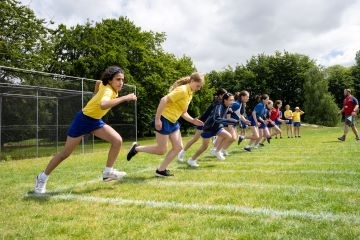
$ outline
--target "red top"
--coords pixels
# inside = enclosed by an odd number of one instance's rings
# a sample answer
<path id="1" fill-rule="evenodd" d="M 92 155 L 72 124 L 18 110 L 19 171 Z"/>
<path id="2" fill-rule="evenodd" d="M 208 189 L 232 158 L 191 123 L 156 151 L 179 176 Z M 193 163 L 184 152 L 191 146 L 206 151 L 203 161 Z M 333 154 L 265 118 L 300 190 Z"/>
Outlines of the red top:
<path id="1" fill-rule="evenodd" d="M 358 106 L 358 100 L 354 97 L 351 95 L 350 95 L 346 97 L 343 102 L 343 112 L 345 116 L 350 116 L 354 109 L 357 104 Z"/>
<path id="2" fill-rule="evenodd" d="M 280 113 L 279 109 L 273 108 L 270 110 L 270 114 L 269 118 L 273 121 L 275 121 L 279 118 L 280 114 L 279 111 Z"/>

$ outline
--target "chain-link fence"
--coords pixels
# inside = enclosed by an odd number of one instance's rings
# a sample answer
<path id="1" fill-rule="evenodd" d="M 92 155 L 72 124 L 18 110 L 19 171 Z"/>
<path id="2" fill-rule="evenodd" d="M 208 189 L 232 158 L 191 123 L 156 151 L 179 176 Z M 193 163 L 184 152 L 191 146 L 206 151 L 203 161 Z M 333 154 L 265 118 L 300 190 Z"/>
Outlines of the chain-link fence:
<path id="1" fill-rule="evenodd" d="M 0 160 L 4 160 L 19 159 L 51 155 L 59 151 L 66 139 L 66 132 L 76 112 L 82 109 L 93 94 L 95 83 L 95 79 L 90 79 L 59 75 L 0 66 Z M 114 108 L 102 119 L 121 134 L 124 139 L 132 140 L 136 140 L 137 136 L 137 128 L 136 101 L 125 102 Z M 93 151 L 96 149 L 96 144 L 104 142 L 90 134 L 83 137 L 83 141 L 76 150 L 77 153 Z M 130 93 L 136 93 L 135 86 L 125 84 L 119 95 L 124 95 Z"/>

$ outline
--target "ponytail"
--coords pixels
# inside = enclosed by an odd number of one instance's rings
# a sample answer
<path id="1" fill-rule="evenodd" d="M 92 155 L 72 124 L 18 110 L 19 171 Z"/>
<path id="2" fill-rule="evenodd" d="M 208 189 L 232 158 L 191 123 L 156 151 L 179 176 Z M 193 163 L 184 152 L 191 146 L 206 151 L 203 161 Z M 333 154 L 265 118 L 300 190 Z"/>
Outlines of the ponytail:
<path id="1" fill-rule="evenodd" d="M 169 92 L 170 92 L 176 88 L 176 87 L 190 83 L 191 81 L 200 82 L 204 82 L 204 75 L 197 72 L 196 72 L 188 76 L 179 79 L 170 87 Z"/>

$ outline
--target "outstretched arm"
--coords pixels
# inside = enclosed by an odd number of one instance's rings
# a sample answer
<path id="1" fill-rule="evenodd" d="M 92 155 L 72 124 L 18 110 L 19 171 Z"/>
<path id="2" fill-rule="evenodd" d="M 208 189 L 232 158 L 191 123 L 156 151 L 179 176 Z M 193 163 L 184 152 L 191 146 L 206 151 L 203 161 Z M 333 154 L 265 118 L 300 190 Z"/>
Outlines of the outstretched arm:
<path id="1" fill-rule="evenodd" d="M 137 96 L 133 93 L 130 93 L 130 94 L 110 100 L 102 100 L 100 103 L 100 108 L 104 110 L 105 109 L 111 108 L 123 102 L 128 101 L 137 100 Z"/>
<path id="2" fill-rule="evenodd" d="M 184 119 L 189 122 L 197 126 L 203 126 L 204 123 L 200 120 L 196 118 L 191 117 L 188 113 L 189 112 L 186 112 L 181 115 L 183 119 Z"/>

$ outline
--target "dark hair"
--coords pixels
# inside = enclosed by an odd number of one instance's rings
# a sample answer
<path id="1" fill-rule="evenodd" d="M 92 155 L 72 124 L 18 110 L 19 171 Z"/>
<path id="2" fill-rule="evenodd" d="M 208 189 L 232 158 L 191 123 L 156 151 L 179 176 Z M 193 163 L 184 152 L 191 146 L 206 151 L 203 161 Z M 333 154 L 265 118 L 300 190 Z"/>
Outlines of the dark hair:
<path id="1" fill-rule="evenodd" d="M 269 96 L 268 94 L 263 94 L 261 95 L 257 95 L 256 98 L 257 101 L 262 101 L 270 97 Z"/>
<path id="2" fill-rule="evenodd" d="M 109 81 L 111 81 L 114 77 L 115 75 L 119 73 L 124 74 L 124 72 L 120 67 L 116 66 L 111 66 L 107 68 L 106 68 L 104 72 L 102 73 L 101 80 L 103 84 L 103 85 L 107 85 Z"/>
<path id="3" fill-rule="evenodd" d="M 279 109 L 279 105 L 283 103 L 282 102 L 281 100 L 276 100 L 275 102 L 275 106 L 273 106 L 277 109 Z"/>
<path id="4" fill-rule="evenodd" d="M 234 95 L 228 92 L 227 92 L 225 93 L 224 94 L 222 98 L 222 102 L 225 102 L 223 101 L 227 100 L 232 96 Z"/>
<path id="5" fill-rule="evenodd" d="M 241 102 L 241 98 L 244 96 L 248 96 L 249 94 L 249 92 L 245 90 L 240 91 L 242 92 L 236 92 L 234 95 L 235 100 L 239 101 L 240 102 Z"/>
<path id="6" fill-rule="evenodd" d="M 223 88 L 221 88 L 217 90 L 216 95 L 217 96 L 223 95 L 223 94 L 227 93 L 227 90 Z"/>
<path id="7" fill-rule="evenodd" d="M 217 90 L 216 94 L 215 94 L 213 99 L 214 101 L 218 101 L 222 100 L 222 94 L 223 96 L 226 92 L 227 94 L 227 90 L 223 88 L 221 88 Z"/>

